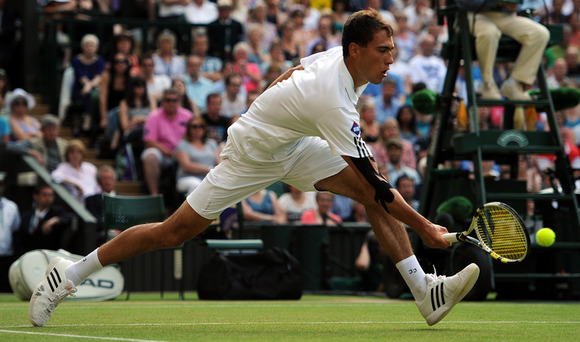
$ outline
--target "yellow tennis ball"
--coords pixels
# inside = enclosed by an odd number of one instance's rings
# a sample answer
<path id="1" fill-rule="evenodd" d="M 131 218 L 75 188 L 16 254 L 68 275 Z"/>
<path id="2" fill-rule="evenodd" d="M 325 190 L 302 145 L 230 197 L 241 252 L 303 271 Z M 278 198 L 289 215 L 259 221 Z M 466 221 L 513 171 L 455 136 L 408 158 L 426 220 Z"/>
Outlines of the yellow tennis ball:
<path id="1" fill-rule="evenodd" d="M 536 232 L 536 240 L 537 244 L 544 247 L 548 247 L 552 245 L 555 241 L 556 236 L 554 231 L 552 229 L 548 228 L 542 228 Z"/>

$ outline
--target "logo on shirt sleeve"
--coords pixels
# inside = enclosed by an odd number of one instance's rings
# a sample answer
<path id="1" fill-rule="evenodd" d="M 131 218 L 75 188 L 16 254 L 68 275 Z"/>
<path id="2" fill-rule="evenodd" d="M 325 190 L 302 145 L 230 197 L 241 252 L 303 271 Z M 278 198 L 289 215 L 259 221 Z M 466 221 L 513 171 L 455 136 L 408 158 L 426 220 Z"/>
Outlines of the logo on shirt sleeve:
<path id="1" fill-rule="evenodd" d="M 354 122 L 350 130 L 356 135 L 359 136 L 360 134 L 360 127 L 358 123 Z"/>

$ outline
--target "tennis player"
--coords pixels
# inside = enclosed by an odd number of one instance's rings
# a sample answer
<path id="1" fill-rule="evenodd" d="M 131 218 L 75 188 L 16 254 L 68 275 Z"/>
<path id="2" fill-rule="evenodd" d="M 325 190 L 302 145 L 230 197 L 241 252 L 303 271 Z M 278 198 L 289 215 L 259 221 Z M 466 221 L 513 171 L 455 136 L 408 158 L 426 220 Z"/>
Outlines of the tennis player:
<path id="1" fill-rule="evenodd" d="M 210 225 L 222 211 L 272 183 L 281 180 L 303 191 L 327 191 L 349 197 L 364 204 L 374 231 L 382 246 L 396 265 L 412 292 L 419 310 L 430 326 L 437 323 L 467 294 L 478 278 L 479 268 L 473 263 L 452 277 L 425 274 L 413 253 L 403 222 L 414 229 L 428 247 L 445 248 L 451 245 L 441 237 L 448 229 L 432 223 L 412 209 L 379 172 L 371 154 L 360 136 L 359 115 L 356 110 L 357 101 L 368 83 L 380 84 L 387 75 L 394 47 L 392 27 L 374 10 L 362 10 L 351 15 L 344 26 L 342 46 L 301 59 L 301 65 L 286 72 L 252 104 L 248 111 L 229 128 L 227 143 L 221 155 L 221 163 L 213 169 L 176 212 L 164 222 L 139 225 L 126 230 L 76 263 L 63 259 L 54 259 L 48 266 L 46 279 L 39 284 L 32 295 L 29 313 L 31 323 L 36 326 L 45 325 L 58 304 L 68 295 L 73 294 L 86 277 L 103 267 L 152 250 L 176 247 L 196 236 Z"/>

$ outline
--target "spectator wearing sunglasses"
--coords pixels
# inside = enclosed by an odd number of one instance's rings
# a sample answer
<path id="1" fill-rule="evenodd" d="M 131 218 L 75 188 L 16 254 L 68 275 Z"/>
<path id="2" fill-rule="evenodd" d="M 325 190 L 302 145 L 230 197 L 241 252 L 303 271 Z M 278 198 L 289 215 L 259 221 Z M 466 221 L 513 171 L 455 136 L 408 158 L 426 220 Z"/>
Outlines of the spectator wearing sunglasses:
<path id="1" fill-rule="evenodd" d="M 178 144 L 176 150 L 176 156 L 178 161 L 177 182 L 176 188 L 178 192 L 190 194 L 201 182 L 212 168 L 219 162 L 218 149 L 218 145 L 216 141 L 208 137 L 207 127 L 203 119 L 199 117 L 195 117 L 189 120 L 186 133 L 182 140 Z"/>
<path id="2" fill-rule="evenodd" d="M 151 194 L 159 194 L 159 186 L 162 169 L 171 167 L 175 159 L 175 151 L 178 144 L 186 132 L 187 128 L 187 124 L 193 115 L 192 112 L 180 106 L 178 101 L 180 97 L 179 92 L 174 88 L 168 88 L 163 94 L 161 107 L 155 110 L 148 116 L 144 126 L 143 138 L 145 145 L 145 149 L 141 155 L 141 159 L 143 163 L 143 170 L 146 184 Z"/>

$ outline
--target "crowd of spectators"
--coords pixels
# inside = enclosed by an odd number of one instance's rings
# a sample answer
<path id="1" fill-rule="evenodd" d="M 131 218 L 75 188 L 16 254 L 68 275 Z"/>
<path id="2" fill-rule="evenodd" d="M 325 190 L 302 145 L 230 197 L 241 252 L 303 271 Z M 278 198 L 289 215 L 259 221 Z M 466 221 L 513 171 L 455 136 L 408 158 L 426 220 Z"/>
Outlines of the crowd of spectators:
<path id="1" fill-rule="evenodd" d="M 151 194 L 163 192 L 161 184 L 166 172 L 173 172 L 171 190 L 183 195 L 193 191 L 210 169 L 219 163 L 219 152 L 227 138 L 227 129 L 276 78 L 302 58 L 341 45 L 341 29 L 350 12 L 369 7 L 376 8 L 394 26 L 395 60 L 381 85 L 368 85 L 357 106 L 361 117 L 361 135 L 373 152 L 379 169 L 413 208 L 418 209 L 418 202 L 432 126 L 432 116 L 419 113 L 409 104 L 413 92 L 425 88 L 441 92 L 448 69 L 440 51 L 447 37 L 447 27 L 439 25 L 430 0 L 299 0 L 226 0 L 88 1 L 43 1 L 48 17 L 55 17 L 60 5 L 83 21 L 91 19 L 80 15 L 97 13 L 124 18 L 148 19 L 155 23 L 150 41 L 143 41 L 143 29 L 118 24 L 101 37 L 86 27 L 77 32 L 67 32 L 65 27 L 57 28 L 62 52 L 63 80 L 61 93 L 69 97 L 60 102 L 66 106 L 62 116 L 47 115 L 38 120 L 29 114 L 35 103 L 34 97 L 22 89 L 12 89 L 6 72 L 0 68 L 0 137 L 12 152 L 31 155 L 51 173 L 54 181 L 65 185 L 80 202 L 103 191 L 97 180 L 97 167 L 84 159 L 86 148 L 80 140 L 66 141 L 58 135 L 61 122 L 72 126 L 74 138 L 88 136 L 90 147 L 97 147 L 102 157 L 127 156 L 127 143 L 139 169 L 136 177 L 142 180 Z M 252 195 L 243 203 L 246 219 L 279 223 L 293 222 L 335 224 L 342 222 L 367 222 L 363 207 L 339 196 L 315 195 L 290 187 L 282 194 L 267 190 Z M 553 0 L 540 7 L 537 1 L 525 1 L 521 8 L 534 7 L 536 22 L 563 24 L 564 41 L 548 48 L 543 60 L 550 87 L 580 87 L 580 1 Z M 564 143 L 573 167 L 580 168 L 580 110 L 578 106 L 558 113 Z M 528 190 L 534 192 L 551 185 L 541 171 L 552 165 L 550 156 L 530 155 L 525 158 L 526 169 L 517 177 L 528 180 Z M 502 108 L 480 109 L 481 129 L 501 128 Z M 510 78 L 510 63 L 494 63 L 493 80 L 499 87 Z M 509 172 L 489 160 L 486 165 L 486 176 L 498 179 Z M 473 66 L 476 91 L 482 92 L 481 72 L 476 61 Z M 538 113 L 537 130 L 547 129 L 545 113 Z M 457 94 L 465 94 L 464 84 L 457 82 Z M 459 163 L 458 167 L 472 171 L 470 163 Z M 127 173 L 116 164 L 116 177 Z M 38 189 L 36 201 L 48 190 Z M 170 23 L 188 23 L 192 26 L 175 26 Z"/>

